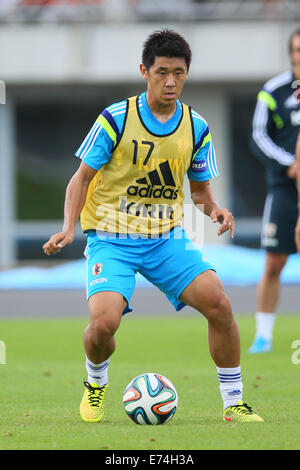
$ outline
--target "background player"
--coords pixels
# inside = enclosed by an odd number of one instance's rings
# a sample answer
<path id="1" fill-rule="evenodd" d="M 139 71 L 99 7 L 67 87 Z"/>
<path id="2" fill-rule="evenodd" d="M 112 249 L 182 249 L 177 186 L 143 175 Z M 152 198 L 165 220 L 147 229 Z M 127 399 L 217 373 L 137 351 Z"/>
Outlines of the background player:
<path id="1" fill-rule="evenodd" d="M 203 205 L 204 212 L 215 222 L 220 222 L 219 235 L 229 230 L 233 237 L 234 221 L 231 212 L 219 207 L 212 196 L 209 180 L 218 175 L 210 132 L 207 123 L 200 115 L 178 100 L 187 77 L 191 59 L 191 51 L 184 38 L 172 31 L 164 30 L 152 34 L 145 43 L 140 71 L 147 84 L 147 92 L 112 105 L 103 111 L 76 154 L 81 160 L 81 165 L 69 183 L 66 194 L 63 232 L 52 236 L 44 246 L 45 254 L 54 254 L 73 240 L 76 222 L 81 212 L 81 225 L 87 236 L 88 293 L 90 320 L 83 337 L 88 378 L 80 409 L 82 419 L 89 422 L 99 422 L 103 416 L 103 403 L 108 385 L 108 365 L 116 346 L 114 335 L 120 324 L 122 315 L 130 310 L 130 299 L 134 289 L 137 270 L 163 291 L 178 311 L 187 304 L 202 312 L 208 321 L 210 353 L 217 367 L 224 408 L 224 419 L 230 421 L 264 421 L 242 402 L 243 388 L 241 375 L 239 331 L 227 297 L 213 267 L 204 260 L 200 250 L 186 250 L 187 238 L 182 228 L 183 184 L 185 172 L 190 179 L 191 196 L 194 203 Z"/>
<path id="2" fill-rule="evenodd" d="M 300 80 L 300 30 L 296 30 L 290 37 L 289 48 L 292 69 L 268 81 L 259 93 L 253 121 L 252 144 L 253 153 L 266 165 L 266 180 L 268 193 L 264 208 L 261 244 L 266 250 L 265 270 L 258 287 L 255 339 L 248 352 L 255 353 L 266 352 L 271 350 L 273 346 L 273 330 L 275 319 L 275 312 L 279 297 L 280 287 L 280 275 L 285 265 L 289 255 L 297 251 L 295 243 L 295 228 L 298 216 L 296 179 L 297 164 L 295 158 L 295 150 L 300 120 L 300 107 L 295 91 L 295 80 Z"/>

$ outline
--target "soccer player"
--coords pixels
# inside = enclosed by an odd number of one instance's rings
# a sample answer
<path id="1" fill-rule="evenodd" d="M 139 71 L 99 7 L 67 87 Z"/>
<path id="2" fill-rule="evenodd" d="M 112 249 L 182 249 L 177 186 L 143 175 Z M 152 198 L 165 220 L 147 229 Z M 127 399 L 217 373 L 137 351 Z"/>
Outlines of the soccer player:
<path id="1" fill-rule="evenodd" d="M 209 181 L 218 174 L 211 135 L 206 121 L 196 112 L 179 100 L 190 67 L 191 55 L 190 47 L 182 36 L 171 30 L 161 30 L 150 35 L 144 45 L 140 71 L 147 84 L 146 92 L 111 105 L 102 112 L 76 154 L 81 161 L 79 169 L 71 179 L 66 192 L 63 231 L 53 235 L 43 247 L 46 254 L 55 254 L 73 240 L 76 221 L 81 213 L 81 224 L 87 238 L 86 256 L 88 272 L 87 287 L 90 322 L 84 332 L 83 341 L 86 357 L 87 380 L 80 410 L 82 420 L 89 422 L 99 422 L 103 416 L 103 405 L 108 386 L 108 370 L 110 358 L 116 348 L 115 335 L 124 314 L 131 310 L 130 301 L 135 285 L 135 273 L 139 272 L 163 292 L 177 311 L 189 304 L 200 312 L 208 319 L 210 353 L 216 365 L 224 408 L 223 419 L 232 422 L 264 421 L 243 401 L 243 386 L 241 374 L 239 330 L 223 287 L 213 267 L 196 247 L 190 250 L 191 244 L 182 227 L 183 183 L 186 172 L 190 181 L 191 197 L 215 223 L 219 223 L 218 236 L 228 231 L 234 236 L 234 218 L 227 209 L 219 207 L 212 194 Z"/>
<path id="2" fill-rule="evenodd" d="M 295 241 L 295 228 L 298 216 L 296 178 L 297 164 L 295 158 L 295 150 L 300 121 L 300 109 L 297 97 L 297 80 L 300 80 L 300 29 L 291 34 L 289 45 L 289 50 L 292 68 L 288 71 L 267 81 L 258 95 L 255 112 L 253 120 L 252 147 L 254 155 L 265 164 L 266 179 L 268 192 L 264 208 L 261 244 L 266 251 L 265 268 L 258 287 L 256 319 L 256 331 L 254 340 L 249 350 L 250 353 L 258 353 L 271 351 L 273 347 L 273 331 L 280 290 L 280 276 L 289 256 L 297 251 Z"/>

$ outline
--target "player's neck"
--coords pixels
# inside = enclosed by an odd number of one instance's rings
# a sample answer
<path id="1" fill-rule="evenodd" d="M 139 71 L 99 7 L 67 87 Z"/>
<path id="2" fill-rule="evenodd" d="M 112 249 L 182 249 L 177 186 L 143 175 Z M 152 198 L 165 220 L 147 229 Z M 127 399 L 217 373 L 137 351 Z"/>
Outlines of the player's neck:
<path id="1" fill-rule="evenodd" d="M 156 118 L 156 119 L 162 123 L 166 122 L 173 116 L 176 111 L 177 107 L 176 103 L 177 102 L 168 104 L 169 103 L 162 103 L 154 98 L 151 94 L 152 93 L 147 92 L 146 95 L 146 99 L 149 107 L 151 111 Z"/>
<path id="2" fill-rule="evenodd" d="M 296 66 L 294 66 L 293 69 L 293 74 L 296 80 L 300 80 L 300 65 Z"/>

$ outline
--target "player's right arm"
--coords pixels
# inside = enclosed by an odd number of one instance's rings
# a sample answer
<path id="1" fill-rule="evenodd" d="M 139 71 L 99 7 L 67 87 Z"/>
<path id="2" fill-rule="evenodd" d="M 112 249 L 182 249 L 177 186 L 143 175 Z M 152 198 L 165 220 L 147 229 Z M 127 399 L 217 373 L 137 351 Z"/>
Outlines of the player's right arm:
<path id="1" fill-rule="evenodd" d="M 43 245 L 43 249 L 46 255 L 56 254 L 65 246 L 73 242 L 77 221 L 84 206 L 89 185 L 97 171 L 83 162 L 82 161 L 79 168 L 71 179 L 67 187 L 65 199 L 64 212 L 64 221 L 62 231 L 51 236 L 49 240 Z"/>
<path id="2" fill-rule="evenodd" d="M 297 165 L 296 169 L 297 173 L 296 176 L 297 180 L 298 192 L 298 218 L 295 230 L 295 241 L 298 253 L 300 253 L 300 133 L 299 131 L 296 147 L 296 159 Z"/>
<path id="3" fill-rule="evenodd" d="M 88 186 L 99 169 L 110 160 L 113 150 L 121 135 L 127 108 L 127 101 L 123 100 L 110 106 L 104 110 L 98 118 L 75 154 L 81 161 L 81 165 L 70 181 L 66 191 L 64 214 L 64 222 L 62 231 L 53 235 L 43 246 L 43 250 L 47 255 L 56 254 L 65 246 L 73 242 L 76 224 L 86 201 Z"/>

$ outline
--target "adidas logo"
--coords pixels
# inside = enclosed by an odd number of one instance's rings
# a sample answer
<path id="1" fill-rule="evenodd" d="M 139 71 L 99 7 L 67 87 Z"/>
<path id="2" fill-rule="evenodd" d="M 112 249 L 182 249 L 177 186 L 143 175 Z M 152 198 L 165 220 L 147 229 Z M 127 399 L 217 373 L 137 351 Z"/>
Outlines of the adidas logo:
<path id="1" fill-rule="evenodd" d="M 135 185 L 129 186 L 127 190 L 127 194 L 131 196 L 139 196 L 142 198 L 154 198 L 156 199 L 164 197 L 165 199 L 174 200 L 178 197 L 178 189 L 176 189 L 176 184 L 174 180 L 170 166 L 168 160 L 158 165 L 162 176 L 162 180 L 157 169 L 149 172 L 146 177 L 140 178 L 135 181 L 140 185 L 147 185 L 142 187 Z M 166 188 L 166 186 L 170 186 L 174 188 Z M 154 188 L 154 186 L 161 186 L 158 188 Z M 148 176 L 149 182 L 147 179 Z"/>

